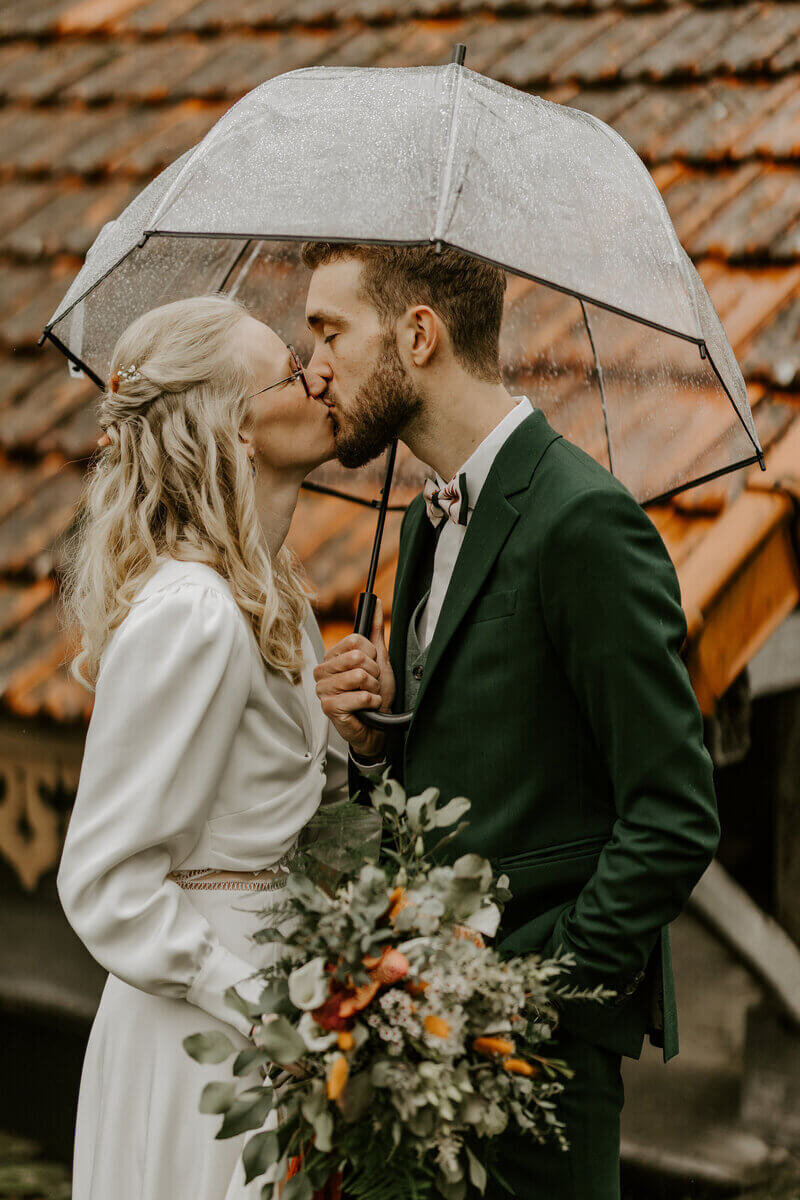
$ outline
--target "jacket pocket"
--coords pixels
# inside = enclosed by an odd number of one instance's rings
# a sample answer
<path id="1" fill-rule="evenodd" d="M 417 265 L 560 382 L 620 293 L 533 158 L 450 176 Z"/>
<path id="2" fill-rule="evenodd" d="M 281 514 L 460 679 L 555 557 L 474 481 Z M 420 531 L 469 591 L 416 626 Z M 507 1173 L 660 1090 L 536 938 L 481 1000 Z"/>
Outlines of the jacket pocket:
<path id="1" fill-rule="evenodd" d="M 505 856 L 495 860 L 499 870 L 508 872 L 513 870 L 590 855 L 599 851 L 610 839 L 610 833 L 521 852 L 510 856 Z"/>
<path id="2" fill-rule="evenodd" d="M 521 853 L 494 860 L 497 872 L 507 874 L 512 898 L 502 919 L 508 933 L 555 907 L 573 901 L 594 873 L 602 849 L 609 839 L 607 835 Z"/>
<path id="3" fill-rule="evenodd" d="M 474 623 L 498 618 L 510 615 L 516 610 L 517 596 L 517 588 L 501 591 L 491 592 L 479 598 L 473 608 L 470 619 Z"/>

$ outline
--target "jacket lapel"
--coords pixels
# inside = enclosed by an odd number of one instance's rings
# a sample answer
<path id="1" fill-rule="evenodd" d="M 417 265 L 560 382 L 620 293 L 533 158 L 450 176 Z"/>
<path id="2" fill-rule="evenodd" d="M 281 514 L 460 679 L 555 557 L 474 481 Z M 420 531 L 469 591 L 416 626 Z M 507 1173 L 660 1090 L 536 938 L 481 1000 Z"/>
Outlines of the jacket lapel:
<path id="1" fill-rule="evenodd" d="M 455 565 L 429 651 L 415 707 L 415 718 L 422 704 L 425 693 L 448 645 L 482 586 L 519 516 L 519 510 L 509 500 L 510 496 L 528 487 L 537 465 L 549 444 L 559 437 L 538 408 L 518 426 L 501 448 L 487 477 L 472 515 Z M 403 612 L 404 622 L 398 631 L 403 640 L 403 673 L 405 665 L 405 643 L 410 612 Z"/>
<path id="2" fill-rule="evenodd" d="M 402 711 L 404 707 L 405 665 L 409 624 L 413 609 L 419 598 L 414 595 L 413 586 L 420 560 L 434 535 L 432 526 L 427 517 L 423 496 L 419 495 L 410 505 L 405 520 L 399 551 L 393 598 L 389 647 L 389 654 L 396 681 L 395 711 Z"/>

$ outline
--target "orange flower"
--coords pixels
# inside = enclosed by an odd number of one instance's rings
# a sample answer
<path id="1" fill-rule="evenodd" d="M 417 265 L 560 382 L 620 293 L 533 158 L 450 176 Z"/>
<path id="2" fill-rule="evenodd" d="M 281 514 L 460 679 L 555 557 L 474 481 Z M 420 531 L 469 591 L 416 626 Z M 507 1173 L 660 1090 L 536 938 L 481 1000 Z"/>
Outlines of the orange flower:
<path id="1" fill-rule="evenodd" d="M 538 1074 L 538 1068 L 523 1060 L 514 1058 L 506 1058 L 503 1063 L 504 1069 L 510 1073 L 518 1074 L 530 1077 Z"/>
<path id="2" fill-rule="evenodd" d="M 449 1035 L 450 1029 L 447 1021 L 435 1014 L 430 1014 L 425 1017 L 424 1023 L 426 1031 L 433 1036 L 441 1038 L 445 1038 Z"/>
<path id="3" fill-rule="evenodd" d="M 411 980 L 406 983 L 405 988 L 409 993 L 415 996 L 423 996 L 429 986 L 429 982 L 423 979 L 420 979 L 416 981 Z"/>
<path id="4" fill-rule="evenodd" d="M 393 923 L 400 912 L 409 905 L 410 901 L 404 888 L 398 886 L 392 892 L 390 896 L 390 908 L 388 914 L 389 922 Z"/>
<path id="5" fill-rule="evenodd" d="M 367 1007 L 381 986 L 377 980 L 373 980 L 369 983 L 356 988 L 354 992 L 347 998 L 342 1000 L 339 1005 L 339 1018 L 346 1020 Z"/>
<path id="6" fill-rule="evenodd" d="M 485 1036 L 476 1038 L 473 1043 L 473 1047 L 477 1053 L 489 1056 L 505 1054 L 504 1055 L 512 1054 L 515 1049 L 514 1043 L 507 1039 L 496 1037 Z"/>
<path id="7" fill-rule="evenodd" d="M 339 1099 L 345 1087 L 349 1073 L 349 1067 L 346 1057 L 340 1053 L 333 1062 L 328 1072 L 326 1092 L 329 1100 L 335 1101 Z"/>
<path id="8" fill-rule="evenodd" d="M 355 1046 L 355 1040 L 352 1034 L 348 1031 L 343 1031 L 338 1033 L 337 1042 L 338 1048 L 343 1051 L 349 1051 Z"/>
<path id="9" fill-rule="evenodd" d="M 479 948 L 485 948 L 485 942 L 481 933 L 466 926 L 455 924 L 453 928 L 454 935 L 458 938 L 469 940 L 475 944 Z"/>
<path id="10" fill-rule="evenodd" d="M 378 963 L 370 972 L 371 978 L 382 986 L 392 984 L 405 977 L 410 969 L 410 963 L 404 954 L 396 948 L 390 947 L 385 947 Z"/>

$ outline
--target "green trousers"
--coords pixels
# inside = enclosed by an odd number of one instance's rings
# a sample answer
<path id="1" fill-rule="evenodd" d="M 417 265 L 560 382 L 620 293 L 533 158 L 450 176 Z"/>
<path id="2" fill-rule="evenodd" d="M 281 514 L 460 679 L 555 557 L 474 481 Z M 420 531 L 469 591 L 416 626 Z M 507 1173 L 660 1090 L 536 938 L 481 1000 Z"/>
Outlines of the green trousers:
<path id="1" fill-rule="evenodd" d="M 561 1028 L 541 1052 L 545 1055 L 565 1060 L 575 1073 L 572 1079 L 565 1080 L 565 1091 L 558 1097 L 559 1111 L 570 1146 L 568 1151 L 561 1150 L 555 1141 L 540 1145 L 519 1132 L 501 1135 L 497 1166 L 519 1200 L 620 1200 L 619 1148 L 620 1144 L 620 1117 L 624 1100 L 620 1055 L 588 1042 Z M 491 1176 L 483 1200 L 510 1200 L 510 1194 Z"/>

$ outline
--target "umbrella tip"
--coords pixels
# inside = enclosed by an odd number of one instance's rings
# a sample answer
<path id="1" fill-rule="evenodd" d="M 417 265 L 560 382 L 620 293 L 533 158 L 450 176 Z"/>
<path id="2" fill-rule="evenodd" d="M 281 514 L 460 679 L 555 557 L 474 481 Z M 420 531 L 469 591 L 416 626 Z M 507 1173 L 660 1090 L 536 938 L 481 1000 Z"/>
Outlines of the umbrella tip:
<path id="1" fill-rule="evenodd" d="M 464 65 L 467 47 L 464 43 L 459 43 L 454 45 L 451 61 L 452 62 L 458 65 Z"/>

